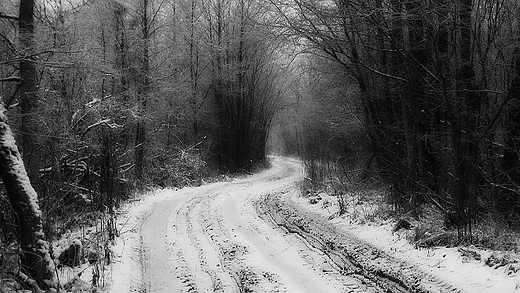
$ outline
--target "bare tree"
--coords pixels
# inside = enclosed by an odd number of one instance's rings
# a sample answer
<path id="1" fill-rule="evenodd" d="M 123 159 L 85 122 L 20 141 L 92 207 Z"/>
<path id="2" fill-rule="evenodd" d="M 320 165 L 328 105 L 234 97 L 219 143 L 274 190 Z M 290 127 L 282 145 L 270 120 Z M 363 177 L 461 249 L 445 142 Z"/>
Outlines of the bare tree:
<path id="1" fill-rule="evenodd" d="M 153 27 L 152 26 L 152 21 L 154 16 L 149 12 L 150 4 L 148 0 L 141 0 L 138 5 L 138 13 L 140 29 L 140 42 L 138 46 L 140 53 L 138 81 L 137 103 L 138 115 L 139 116 L 136 124 L 135 143 L 135 173 L 138 184 L 142 186 L 145 164 L 146 120 L 146 116 L 147 100 L 150 93 L 150 66 L 149 45 Z"/>

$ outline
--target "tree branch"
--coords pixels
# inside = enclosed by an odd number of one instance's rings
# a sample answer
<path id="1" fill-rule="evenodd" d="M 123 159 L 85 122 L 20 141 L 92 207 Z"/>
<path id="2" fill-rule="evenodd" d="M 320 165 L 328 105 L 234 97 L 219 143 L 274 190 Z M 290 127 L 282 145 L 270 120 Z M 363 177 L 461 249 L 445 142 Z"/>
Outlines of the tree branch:
<path id="1" fill-rule="evenodd" d="M 12 76 L 10 77 L 2 78 L 1 77 L 0 82 L 20 82 L 21 80 L 21 78 L 17 76 Z"/>
<path id="2" fill-rule="evenodd" d="M 11 40 L 7 39 L 9 38 L 3 34 L 0 34 L 0 36 L 3 40 L 4 43 L 6 43 L 12 53 L 16 53 L 16 47 Z"/>
<path id="3" fill-rule="evenodd" d="M 8 19 L 17 21 L 20 19 L 17 17 L 12 15 L 8 15 L 3 12 L 0 12 L 0 18 Z"/>

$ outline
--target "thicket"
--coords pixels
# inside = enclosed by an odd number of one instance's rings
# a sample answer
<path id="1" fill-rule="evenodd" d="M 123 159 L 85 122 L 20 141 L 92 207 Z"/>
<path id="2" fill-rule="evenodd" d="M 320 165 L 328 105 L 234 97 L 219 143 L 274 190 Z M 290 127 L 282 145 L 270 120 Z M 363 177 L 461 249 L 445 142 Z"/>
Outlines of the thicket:
<path id="1" fill-rule="evenodd" d="M 336 99 L 332 104 L 340 109 L 354 104 L 355 110 L 328 112 L 320 119 L 309 116 L 308 126 L 302 129 L 303 156 L 307 165 L 308 176 L 311 181 L 320 180 L 318 165 L 333 165 L 341 170 L 345 158 L 355 154 L 359 158 L 349 165 L 361 164 L 361 169 L 378 171 L 378 175 L 392 187 L 391 201 L 402 210 L 409 211 L 427 203 L 444 213 L 447 226 L 458 227 L 461 234 L 470 235 L 473 222 L 489 217 L 518 229 L 520 199 L 518 191 L 520 177 L 519 142 L 520 136 L 518 118 L 520 62 L 518 17 L 520 10 L 518 1 L 463 0 L 455 1 L 436 0 L 380 1 L 273 1 L 282 16 L 280 24 L 286 26 L 300 42 L 306 45 L 312 59 L 341 68 L 342 77 L 328 75 L 320 69 L 322 80 L 313 84 L 323 85 L 335 83 L 327 90 L 343 100 Z M 328 104 L 330 95 L 309 92 L 310 98 Z M 334 117 L 350 117 L 342 120 L 340 129 L 331 130 Z M 305 76 L 303 80 L 312 82 L 312 77 Z M 360 150 L 364 155 L 356 154 L 352 149 Z M 358 121 L 357 125 L 351 125 L 350 120 Z"/>

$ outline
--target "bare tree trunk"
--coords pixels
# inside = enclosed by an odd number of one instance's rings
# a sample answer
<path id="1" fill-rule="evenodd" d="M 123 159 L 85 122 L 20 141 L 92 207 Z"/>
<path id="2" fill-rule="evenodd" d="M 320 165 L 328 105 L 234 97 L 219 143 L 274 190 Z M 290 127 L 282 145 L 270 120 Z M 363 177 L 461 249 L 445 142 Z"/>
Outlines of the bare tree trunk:
<path id="1" fill-rule="evenodd" d="M 126 12 L 124 6 L 117 2 L 118 1 L 113 1 L 114 16 L 113 17 L 113 24 L 115 44 L 114 46 L 115 62 L 116 67 L 120 72 L 120 80 L 119 84 L 112 86 L 111 95 L 121 92 L 123 97 L 123 102 L 128 102 L 129 96 L 128 89 L 129 78 L 128 51 L 128 42 L 125 27 L 125 16 Z"/>
<path id="2" fill-rule="evenodd" d="M 21 248 L 21 259 L 22 271 L 30 277 L 36 280 L 39 287 L 45 290 L 55 286 L 56 282 L 54 272 L 54 265 L 50 257 L 48 250 L 48 245 L 44 238 L 42 226 L 41 212 L 39 208 L 37 195 L 31 184 L 16 144 L 11 130 L 8 124 L 4 106 L 0 103 L 0 175 L 4 183 L 8 196 L 9 201 L 12 207 L 18 221 L 18 238 Z"/>
<path id="3" fill-rule="evenodd" d="M 414 146 L 416 138 L 413 122 L 413 111 L 412 102 L 413 98 L 406 90 L 400 81 L 393 81 L 392 91 L 396 97 L 397 104 L 401 107 L 400 112 L 402 117 L 401 122 L 403 134 L 403 138 L 406 143 L 403 149 L 404 155 L 402 164 L 403 166 L 399 181 L 403 188 L 409 188 L 410 178 L 406 178 L 405 175 L 413 178 L 415 173 L 414 166 Z M 391 48 L 394 54 L 391 54 L 390 63 L 391 72 L 394 76 L 398 76 L 406 71 L 405 62 L 403 57 L 404 45 L 404 28 L 405 24 L 402 18 L 403 13 L 403 3 L 398 0 L 392 0 L 390 3 L 392 8 L 392 12 Z M 413 32 L 413 28 L 407 30 Z"/>
<path id="4" fill-rule="evenodd" d="M 137 183 L 142 186 L 142 181 L 144 176 L 146 131 L 146 124 L 145 120 L 147 104 L 147 100 L 150 89 L 150 76 L 149 53 L 150 23 L 150 19 L 148 11 L 149 1 L 147 0 L 141 0 L 141 6 L 141 59 L 137 102 L 138 103 L 139 115 L 138 121 L 136 126 L 135 147 L 135 171 Z"/>
<path id="5" fill-rule="evenodd" d="M 408 35 L 409 35 L 409 49 L 411 60 L 409 75 L 409 88 L 410 100 L 413 124 L 413 134 L 414 138 L 413 145 L 413 184 L 415 185 L 419 182 L 435 191 L 436 187 L 436 161 L 435 154 L 431 151 L 430 142 L 428 138 L 432 132 L 432 128 L 433 114 L 431 109 L 435 109 L 436 101 L 432 100 L 431 96 L 426 93 L 425 82 L 428 78 L 425 70 L 431 61 L 431 55 L 426 46 L 425 25 L 423 19 L 424 12 L 421 1 L 414 0 L 406 3 L 406 7 L 410 16 Z"/>
<path id="6" fill-rule="evenodd" d="M 479 145 L 476 132 L 479 122 L 480 109 L 481 107 L 479 97 L 474 88 L 473 83 L 475 75 L 471 48 L 472 40 L 472 0 L 460 0 L 460 9 L 459 13 L 460 21 L 460 65 L 458 69 L 457 86 L 457 90 L 458 102 L 465 106 L 463 114 L 463 121 L 458 121 L 463 125 L 465 124 L 465 133 L 461 132 L 461 139 L 467 143 L 462 143 L 459 158 L 458 178 L 459 184 L 457 208 L 463 222 L 468 220 L 470 209 L 473 204 L 477 194 L 478 182 Z"/>
<path id="7" fill-rule="evenodd" d="M 214 52 L 214 75 L 213 73 L 214 82 L 213 86 L 219 124 L 218 126 L 217 151 L 217 155 L 218 165 L 221 167 L 228 164 L 225 155 L 227 147 L 225 139 L 226 135 L 226 131 L 224 128 L 224 122 L 222 118 L 224 109 L 224 98 L 222 78 L 223 58 L 222 54 L 223 52 L 223 9 L 222 0 L 217 0 L 216 7 L 216 31 L 215 35 L 216 39 L 216 47 L 214 44 L 215 40 L 212 39 L 212 45 Z M 212 33 L 214 28 L 210 28 L 210 34 Z"/>
<path id="8" fill-rule="evenodd" d="M 19 70 L 21 79 L 20 86 L 20 105 L 22 117 L 20 140 L 20 144 L 23 154 L 23 159 L 29 176 L 33 181 L 38 179 L 38 162 L 36 136 L 38 132 L 38 124 L 35 118 L 35 110 L 38 98 L 36 87 L 36 68 L 34 60 L 35 51 L 34 40 L 34 0 L 21 0 L 19 8 L 19 34 L 21 55 L 20 68 Z"/>
<path id="9" fill-rule="evenodd" d="M 190 23 L 189 54 L 190 64 L 191 94 L 190 104 L 193 116 L 193 139 L 196 140 L 199 133 L 199 123 L 197 99 L 198 92 L 199 78 L 200 73 L 199 70 L 199 42 L 195 34 L 196 26 L 196 15 L 197 5 L 196 0 L 192 0 L 190 10 L 190 18 L 189 16 Z"/>
<path id="10" fill-rule="evenodd" d="M 505 126 L 505 147 L 502 164 L 502 168 L 507 175 L 508 179 L 517 185 L 520 184 L 520 155 L 519 157 L 520 149 L 520 49 L 517 49 L 513 58 L 513 79 L 506 99 L 509 100 L 509 105 L 504 120 L 508 122 Z M 519 201 L 515 195 L 510 196 L 518 203 Z M 510 203 L 509 198 L 506 202 Z"/>

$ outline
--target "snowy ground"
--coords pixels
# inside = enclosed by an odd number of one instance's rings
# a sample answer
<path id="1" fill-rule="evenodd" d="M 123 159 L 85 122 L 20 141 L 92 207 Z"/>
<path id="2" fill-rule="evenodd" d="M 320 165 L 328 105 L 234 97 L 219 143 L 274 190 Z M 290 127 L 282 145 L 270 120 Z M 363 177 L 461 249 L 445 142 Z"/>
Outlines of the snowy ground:
<path id="1" fill-rule="evenodd" d="M 337 207 L 335 197 L 323 198 L 319 204 L 310 205 L 308 199 L 299 197 L 294 184 L 301 179 L 302 171 L 299 162 L 276 158 L 271 169 L 252 177 L 179 190 L 163 190 L 148 195 L 122 209 L 118 222 L 121 235 L 112 250 L 114 254 L 114 262 L 108 274 L 108 286 L 102 291 L 113 292 L 378 292 L 381 290 L 363 280 L 342 272 L 326 255 L 293 233 L 288 233 L 265 220 L 265 215 L 259 215 L 255 203 L 268 195 L 279 194 L 287 204 L 294 205 L 314 221 L 325 223 L 356 237 L 388 255 L 432 277 L 433 282 L 438 282 L 448 292 L 519 292 L 520 277 L 515 273 L 507 274 L 504 269 L 493 269 L 485 266 L 482 262 L 462 257 L 457 248 L 418 250 L 409 245 L 398 233 L 392 233 L 392 224 L 376 225 L 353 223 L 345 218 L 337 217 L 328 220 Z"/>
<path id="2" fill-rule="evenodd" d="M 113 249 L 116 257 L 111 273 L 112 283 L 106 290 L 112 292 L 338 292 L 371 292 L 358 281 L 341 274 L 329 264 L 320 252 L 307 246 L 295 236 L 287 234 L 265 222 L 255 213 L 254 202 L 262 195 L 279 192 L 292 187 L 302 174 L 299 163 L 277 159 L 273 163 L 274 167 L 263 173 L 246 178 L 176 191 L 166 190 L 150 195 L 127 207 L 127 212 L 120 217 L 121 237 Z"/>
<path id="3" fill-rule="evenodd" d="M 352 217 L 347 216 L 341 217 L 330 217 L 340 210 L 336 198 L 321 193 L 322 198 L 318 204 L 310 204 L 308 198 L 300 197 L 293 193 L 291 197 L 285 199 L 303 209 L 310 212 L 322 220 L 330 223 L 342 231 L 354 234 L 355 236 L 401 261 L 406 262 L 442 283 L 447 284 L 446 288 L 451 288 L 455 291 L 462 292 L 497 293 L 516 293 L 520 292 L 520 275 L 517 271 L 518 264 L 507 264 L 502 266 L 490 267 L 484 263 L 493 255 L 497 255 L 497 252 L 476 249 L 471 247 L 447 248 L 443 247 L 424 249 L 413 247 L 404 237 L 404 231 L 398 232 L 393 232 L 394 222 L 380 222 L 376 224 L 371 222 L 359 223 L 365 221 L 352 221 Z M 477 260 L 472 256 L 472 252 L 478 253 L 481 259 Z M 358 209 L 370 209 L 371 207 L 361 205 Z M 353 209 L 348 212 L 352 213 Z"/>

